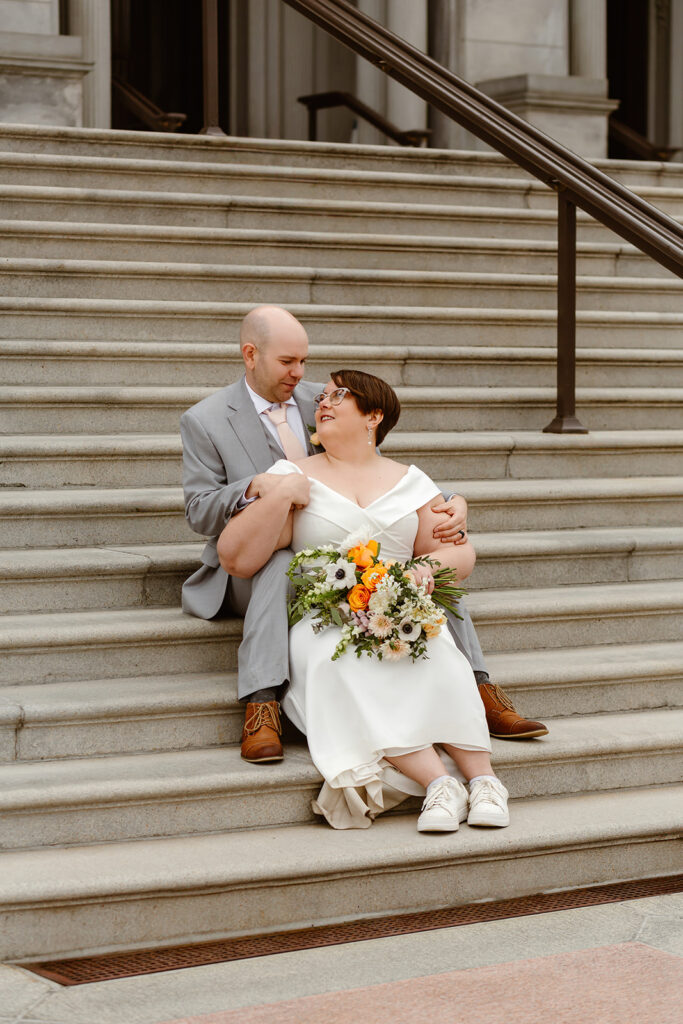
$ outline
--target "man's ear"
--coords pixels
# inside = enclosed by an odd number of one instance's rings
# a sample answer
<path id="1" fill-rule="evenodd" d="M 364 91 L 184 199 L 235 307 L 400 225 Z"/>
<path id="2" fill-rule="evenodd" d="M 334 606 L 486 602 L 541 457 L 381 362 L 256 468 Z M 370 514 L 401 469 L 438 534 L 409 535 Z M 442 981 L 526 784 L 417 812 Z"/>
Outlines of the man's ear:
<path id="1" fill-rule="evenodd" d="M 251 370 L 254 368 L 255 360 L 256 346 L 250 342 L 245 342 L 242 347 L 242 353 L 244 362 L 246 367 Z"/>

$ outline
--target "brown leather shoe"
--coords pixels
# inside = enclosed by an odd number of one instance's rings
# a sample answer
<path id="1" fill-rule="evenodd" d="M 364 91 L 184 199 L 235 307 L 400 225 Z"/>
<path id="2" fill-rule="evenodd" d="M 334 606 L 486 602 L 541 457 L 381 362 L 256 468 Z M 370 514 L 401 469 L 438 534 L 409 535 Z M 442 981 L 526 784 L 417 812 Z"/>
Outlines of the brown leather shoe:
<path id="1" fill-rule="evenodd" d="M 280 737 L 282 730 L 279 714 L 279 705 L 277 701 L 251 702 L 246 705 L 245 723 L 242 736 L 241 755 L 244 760 L 254 763 L 279 761 L 283 759 L 283 749 Z"/>
<path id="2" fill-rule="evenodd" d="M 489 682 L 478 685 L 478 690 L 484 705 L 489 732 L 494 738 L 513 739 L 524 739 L 538 737 L 548 734 L 548 728 L 540 722 L 525 719 L 518 714 L 512 703 L 502 689 L 495 684 Z"/>

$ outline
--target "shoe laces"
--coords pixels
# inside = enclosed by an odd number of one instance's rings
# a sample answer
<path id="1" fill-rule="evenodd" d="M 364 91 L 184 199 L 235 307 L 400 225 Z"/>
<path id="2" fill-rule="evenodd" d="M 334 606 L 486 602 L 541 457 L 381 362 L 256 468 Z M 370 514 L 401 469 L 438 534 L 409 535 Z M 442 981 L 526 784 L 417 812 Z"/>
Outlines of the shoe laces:
<path id="1" fill-rule="evenodd" d="M 501 688 L 497 684 L 489 682 L 490 683 L 485 684 L 490 694 L 507 710 L 517 713 L 515 708 L 511 701 Z"/>
<path id="2" fill-rule="evenodd" d="M 253 705 L 254 709 L 249 717 L 246 719 L 244 729 L 247 734 L 254 733 L 264 726 L 268 726 L 272 728 L 279 734 L 281 734 L 282 728 L 278 713 L 279 705 L 275 702 L 260 702 Z"/>
<path id="3" fill-rule="evenodd" d="M 422 807 L 423 811 L 438 807 L 448 810 L 452 809 L 450 805 L 451 801 L 456 797 L 453 791 L 453 786 L 446 782 L 442 782 L 437 786 L 433 787 L 426 797 Z"/>
<path id="4" fill-rule="evenodd" d="M 483 780 L 477 784 L 475 789 L 471 796 L 471 801 L 472 805 L 480 803 L 491 803 L 497 807 L 501 806 L 503 801 L 502 795 L 492 781 L 487 780 Z"/>

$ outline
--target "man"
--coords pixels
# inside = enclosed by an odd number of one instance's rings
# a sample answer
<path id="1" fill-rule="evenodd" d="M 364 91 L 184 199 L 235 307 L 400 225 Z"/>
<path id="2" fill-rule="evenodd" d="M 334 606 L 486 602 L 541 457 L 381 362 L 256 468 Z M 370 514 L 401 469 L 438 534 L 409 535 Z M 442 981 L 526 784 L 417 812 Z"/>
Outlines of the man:
<path id="1" fill-rule="evenodd" d="M 261 571 L 249 580 L 228 576 L 220 566 L 215 543 L 231 515 L 264 494 L 276 479 L 266 471 L 283 456 L 293 460 L 315 452 L 310 435 L 314 430 L 315 398 L 324 385 L 302 381 L 309 346 L 305 329 L 287 310 L 276 306 L 260 306 L 251 311 L 241 323 L 240 340 L 246 373 L 239 381 L 206 398 L 183 414 L 180 424 L 183 446 L 183 479 L 186 517 L 192 530 L 210 538 L 202 555 L 202 566 L 184 583 L 182 598 L 183 611 L 206 619 L 233 612 L 244 616 L 243 639 L 238 652 L 238 696 L 246 705 L 241 757 L 254 763 L 283 759 L 278 697 L 288 678 L 287 569 L 292 552 L 277 550 Z M 476 634 L 466 609 L 461 606 L 463 621 L 449 616 L 449 626 L 458 645 L 473 666 L 492 735 L 507 738 L 526 738 L 547 734 L 546 726 L 520 717 L 504 693 L 490 682 Z M 435 530 L 435 539 L 458 543 L 466 539 L 466 502 L 457 495 L 433 508 L 450 513 L 450 520 Z"/>

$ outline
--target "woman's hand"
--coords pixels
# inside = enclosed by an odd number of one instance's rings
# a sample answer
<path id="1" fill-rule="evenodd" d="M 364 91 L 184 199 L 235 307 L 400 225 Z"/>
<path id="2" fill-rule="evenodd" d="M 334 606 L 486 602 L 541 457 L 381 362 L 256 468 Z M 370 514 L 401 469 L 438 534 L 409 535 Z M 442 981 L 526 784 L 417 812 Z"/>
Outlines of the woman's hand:
<path id="1" fill-rule="evenodd" d="M 412 578 L 417 586 L 426 581 L 427 585 L 427 593 L 431 595 L 434 589 L 435 583 L 430 567 L 426 565 L 418 565 L 411 567 L 406 574 Z"/>
<path id="2" fill-rule="evenodd" d="M 286 494 L 289 496 L 291 508 L 297 510 L 306 506 L 310 499 L 310 478 L 300 473 L 292 473 L 281 478 L 282 485 Z"/>

